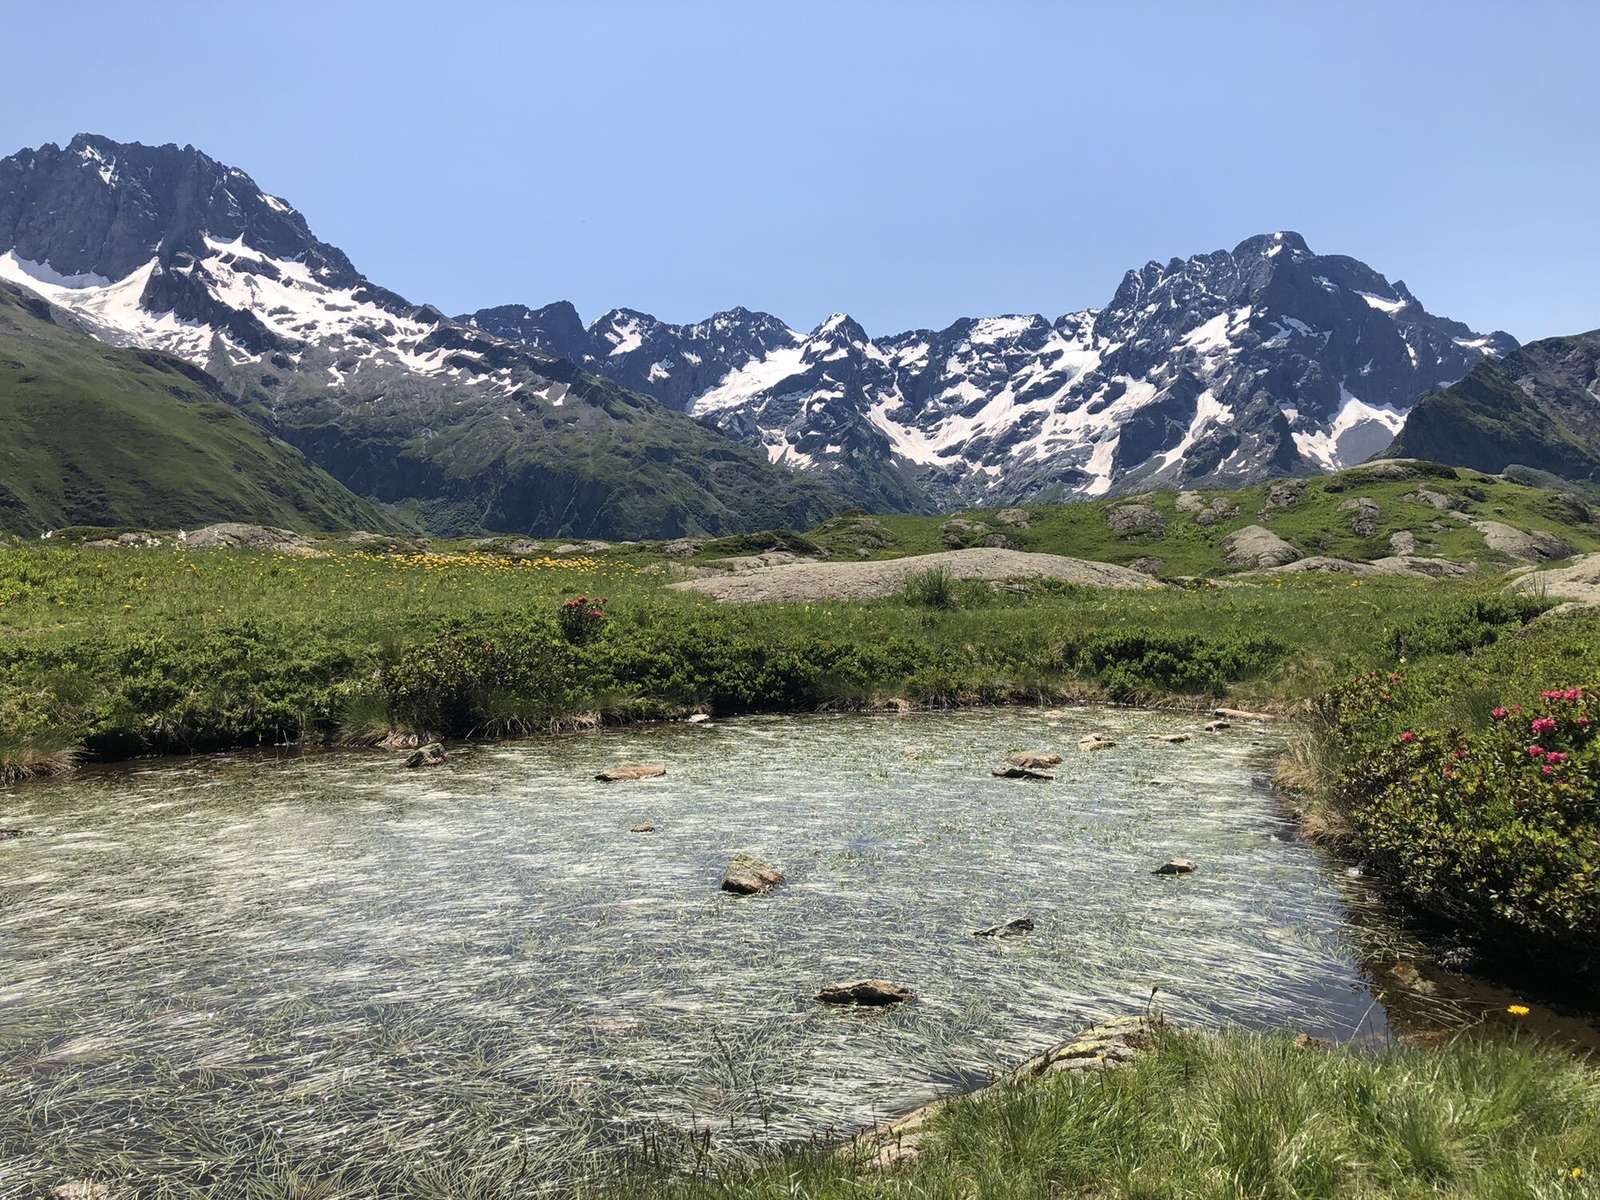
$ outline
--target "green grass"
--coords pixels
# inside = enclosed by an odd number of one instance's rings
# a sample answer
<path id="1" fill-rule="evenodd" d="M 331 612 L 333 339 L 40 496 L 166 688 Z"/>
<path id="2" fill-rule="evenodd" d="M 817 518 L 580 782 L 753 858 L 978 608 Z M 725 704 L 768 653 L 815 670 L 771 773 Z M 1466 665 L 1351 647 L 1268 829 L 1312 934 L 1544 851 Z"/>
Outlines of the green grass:
<path id="1" fill-rule="evenodd" d="M 1017 593 L 961 583 L 940 607 L 904 597 L 869 603 L 725 606 L 662 588 L 667 567 L 637 560 L 521 560 L 471 553 L 377 556 L 344 551 L 319 559 L 246 552 L 101 551 L 33 543 L 0 550 L 0 730 L 13 739 L 85 745 L 101 756 L 351 736 L 370 741 L 379 726 L 439 734 L 538 731 L 582 713 L 645 715 L 708 704 L 720 712 L 805 710 L 863 705 L 893 697 L 927 705 L 1034 700 L 1079 694 L 1165 702 L 1175 694 L 1254 705 L 1292 701 L 1393 656 L 1388 633 L 1491 589 L 1491 583 L 1293 576 L 1240 587 L 1122 592 L 1040 584 Z M 556 626 L 561 602 L 579 593 L 609 597 L 603 629 L 581 644 L 570 644 Z"/>
<path id="2" fill-rule="evenodd" d="M 171 528 L 236 519 L 300 529 L 392 528 L 395 519 L 357 496 L 229 405 L 213 380 L 179 360 L 156 353 L 113 348 L 49 319 L 47 307 L 21 290 L 0 284 L 0 506 L 0 530 L 33 534 L 75 523 Z"/>
<path id="3" fill-rule="evenodd" d="M 1131 1066 L 1078 1076 L 1061 1074 L 1001 1087 L 949 1106 L 937 1117 L 920 1158 L 887 1172 L 821 1149 L 799 1149 L 750 1163 L 691 1159 L 676 1170 L 646 1167 L 622 1179 L 579 1190 L 587 1200 L 751 1200 L 909 1198 L 920 1200 L 1039 1200 L 1066 1196 L 1097 1200 L 1320 1200 L 1402 1200 L 1446 1196 L 1467 1200 L 1580 1197 L 1600 1195 L 1600 1072 L 1564 1052 L 1527 1042 L 1461 1041 L 1443 1049 L 1395 1047 L 1372 1053 L 1296 1049 L 1289 1037 L 1168 1033 Z"/>
<path id="4" fill-rule="evenodd" d="M 1424 503 L 1400 498 L 1424 488 L 1453 497 L 1462 513 L 1531 531 L 1557 534 L 1579 551 L 1600 550 L 1600 527 L 1588 512 L 1573 509 L 1561 493 L 1467 470 L 1424 465 L 1414 479 L 1376 479 L 1361 468 L 1307 480 L 1299 502 L 1285 508 L 1266 508 L 1269 485 L 1199 493 L 1209 503 L 1220 498 L 1238 506 L 1238 514 L 1207 526 L 1177 508 L 1177 493 L 1165 492 L 1029 509 L 1029 527 L 1018 528 L 996 521 L 997 508 L 974 509 L 957 515 L 987 525 L 1015 548 L 1124 564 L 1143 558 L 1159 558 L 1163 577 L 1230 574 L 1220 544 L 1226 535 L 1247 525 L 1264 524 L 1303 553 L 1366 561 L 1390 555 L 1390 535 L 1411 531 L 1419 541 L 1418 553 L 1478 563 L 1486 570 L 1502 570 L 1516 564 L 1487 548 L 1482 533 Z M 838 558 L 890 558 L 949 549 L 942 527 L 951 517 L 888 515 L 867 517 L 848 515 L 829 520 L 808 535 L 808 541 Z M 1132 502 L 1150 505 L 1166 520 L 1164 534 L 1116 536 L 1107 519 L 1107 510 Z M 1357 496 L 1373 498 L 1380 506 L 1379 524 L 1372 535 L 1358 535 L 1338 505 Z M 703 558 L 729 553 L 716 545 L 705 547 Z M 982 544 L 982 533 L 963 537 L 961 545 Z"/>

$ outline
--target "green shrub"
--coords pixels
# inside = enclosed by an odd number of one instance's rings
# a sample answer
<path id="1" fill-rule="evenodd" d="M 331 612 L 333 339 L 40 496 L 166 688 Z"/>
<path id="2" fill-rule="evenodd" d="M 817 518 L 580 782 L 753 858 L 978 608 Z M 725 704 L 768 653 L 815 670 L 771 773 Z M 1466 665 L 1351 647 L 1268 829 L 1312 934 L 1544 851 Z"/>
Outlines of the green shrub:
<path id="1" fill-rule="evenodd" d="M 901 596 L 904 603 L 914 606 L 946 610 L 955 608 L 957 604 L 955 577 L 945 567 L 935 567 L 913 573 L 907 577 Z"/>
<path id="2" fill-rule="evenodd" d="M 1389 631 L 1386 642 L 1389 653 L 1396 659 L 1469 652 L 1494 642 L 1507 630 L 1522 627 L 1550 606 L 1549 602 L 1532 596 L 1490 595 L 1442 608 Z"/>
<path id="3" fill-rule="evenodd" d="M 1222 695 L 1228 683 L 1265 672 L 1280 660 L 1287 650 L 1278 640 L 1264 636 L 1209 638 L 1199 635 L 1178 635 L 1139 631 L 1098 634 L 1064 649 L 1065 665 L 1098 681 L 1118 700 L 1132 700 L 1145 693 L 1157 690 Z"/>

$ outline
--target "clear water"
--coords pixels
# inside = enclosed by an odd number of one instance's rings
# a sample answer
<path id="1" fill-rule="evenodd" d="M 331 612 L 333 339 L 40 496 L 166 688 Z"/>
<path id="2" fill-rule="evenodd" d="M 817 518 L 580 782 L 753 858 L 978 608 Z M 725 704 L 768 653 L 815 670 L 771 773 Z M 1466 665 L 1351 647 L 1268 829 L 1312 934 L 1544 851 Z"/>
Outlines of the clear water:
<path id="1" fill-rule="evenodd" d="M 1269 730 L 1238 729 L 1173 746 L 1145 740 L 1150 733 L 1197 730 L 1195 719 L 1110 710 L 1004 710 L 889 717 L 778 718 L 668 726 L 455 750 L 446 766 L 414 772 L 386 753 L 227 756 L 143 765 L 0 793 L 0 824 L 32 830 L 0 850 L 0 1196 L 91 1174 L 188 1195 L 212 1186 L 286 1195 L 294 1171 L 342 1183 L 328 1194 L 496 1194 L 489 1180 L 556 1181 L 635 1141 L 649 1124 L 711 1130 L 721 1146 L 806 1137 L 869 1122 L 984 1077 L 1096 1019 L 1156 1004 L 1182 1021 L 1295 1027 L 1337 1039 L 1385 1028 L 1365 979 L 1339 874 L 1294 838 L 1261 780 L 1278 748 Z M 819 983 L 865 974 L 913 986 L 919 1001 L 890 1011 L 838 1011 L 813 1002 Z M 780 866 L 789 882 L 770 897 L 730 898 L 716 887 L 730 856 L 746 850 Z M 1015 748 L 1055 748 L 1067 757 L 1054 783 L 993 780 L 988 769 Z M 626 785 L 594 782 L 596 769 L 629 760 L 666 762 L 666 778 Z M 1012 941 L 973 938 L 972 930 L 1025 915 L 1038 929 Z M 1193 877 L 1154 877 L 1151 869 L 1176 854 L 1201 864 Z M 1119 739 L 1116 750 L 1078 753 L 1077 738 L 1099 730 Z"/>

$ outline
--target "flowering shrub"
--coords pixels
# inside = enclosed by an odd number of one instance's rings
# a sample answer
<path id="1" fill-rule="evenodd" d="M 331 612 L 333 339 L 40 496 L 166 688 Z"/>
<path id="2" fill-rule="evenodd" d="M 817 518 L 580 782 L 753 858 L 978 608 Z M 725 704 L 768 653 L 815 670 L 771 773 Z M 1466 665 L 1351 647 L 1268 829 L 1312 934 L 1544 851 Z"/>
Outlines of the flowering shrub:
<path id="1" fill-rule="evenodd" d="M 1375 867 L 1419 907 L 1503 948 L 1532 955 L 1559 946 L 1600 967 L 1600 725 L 1600 696 L 1578 686 L 1542 690 L 1538 706 L 1496 703 L 1481 731 L 1395 729 L 1395 719 L 1410 706 L 1412 684 L 1397 672 L 1364 675 L 1333 695 L 1326 713 L 1352 751 L 1338 786 L 1349 802 L 1354 830 Z M 1576 967 L 1585 965 L 1569 953 L 1565 961 Z"/>
<path id="2" fill-rule="evenodd" d="M 558 612 L 558 621 L 562 634 L 569 643 L 580 644 L 587 642 L 599 632 L 606 620 L 605 606 L 608 601 L 603 597 L 580 596 L 569 599 L 562 603 Z"/>

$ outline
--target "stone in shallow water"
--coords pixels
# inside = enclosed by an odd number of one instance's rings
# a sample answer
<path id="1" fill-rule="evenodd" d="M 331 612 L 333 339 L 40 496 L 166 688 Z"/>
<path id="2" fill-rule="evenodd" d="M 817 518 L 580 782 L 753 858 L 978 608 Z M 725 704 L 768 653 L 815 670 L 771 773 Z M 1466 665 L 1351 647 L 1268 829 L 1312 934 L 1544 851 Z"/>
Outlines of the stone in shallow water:
<path id="1" fill-rule="evenodd" d="M 1012 764 L 1004 766 L 993 768 L 991 773 L 994 777 L 1011 779 L 1052 780 L 1056 778 L 1054 773 L 1040 769 Z"/>
<path id="2" fill-rule="evenodd" d="M 5 841 L 23 837 L 27 834 L 26 830 L 18 828 L 6 828 L 0 830 L 0 841 Z"/>
<path id="3" fill-rule="evenodd" d="M 648 833 L 655 832 L 656 827 L 652 824 L 647 822 L 633 825 L 629 831 L 633 833 Z"/>
<path id="4" fill-rule="evenodd" d="M 446 761 L 447 755 L 443 746 L 438 743 L 431 743 L 412 752 L 405 761 L 405 767 L 414 769 L 438 765 Z"/>
<path id="5" fill-rule="evenodd" d="M 1148 735 L 1148 740 L 1172 744 L 1179 744 L 1190 740 L 1191 735 L 1187 734 L 1169 734 L 1163 735 L 1156 734 L 1152 735 Z"/>
<path id="6" fill-rule="evenodd" d="M 596 780 L 609 782 L 622 781 L 633 781 L 660 777 L 666 775 L 666 767 L 662 764 L 631 764 L 608 768 L 597 773 Z"/>
<path id="7" fill-rule="evenodd" d="M 1035 922 L 1030 918 L 1023 917 L 1014 919 L 997 925 L 974 931 L 974 936 L 981 937 L 995 937 L 1004 938 L 1035 930 Z"/>
<path id="8" fill-rule="evenodd" d="M 1080 740 L 1078 748 L 1082 751 L 1096 751 L 1114 748 L 1117 744 L 1114 740 L 1105 735 L 1097 733 L 1088 736 Z"/>
<path id="9" fill-rule="evenodd" d="M 709 714 L 703 713 L 697 713 L 690 715 L 687 719 L 690 724 L 702 724 L 710 722 L 711 718 Z"/>
<path id="10" fill-rule="evenodd" d="M 753 856 L 744 854 L 734 857 L 720 884 L 721 890 L 740 895 L 765 894 L 784 882 L 784 875 L 777 868 Z"/>
<path id="11" fill-rule="evenodd" d="M 865 1006 L 884 1006 L 907 1002 L 915 999 L 915 993 L 909 989 L 890 981 L 878 979 L 858 979 L 824 985 L 817 993 L 816 998 L 823 1003 Z"/>
<path id="12" fill-rule="evenodd" d="M 1189 859 L 1179 857 L 1172 859 L 1158 867 L 1154 873 L 1161 875 L 1172 875 L 1193 873 L 1197 869 L 1197 865 Z"/>
<path id="13" fill-rule="evenodd" d="M 1062 763 L 1063 759 L 1060 754 L 1042 751 L 1019 751 L 1008 755 L 1008 762 L 1016 766 L 1030 768 L 1045 768 Z"/>

